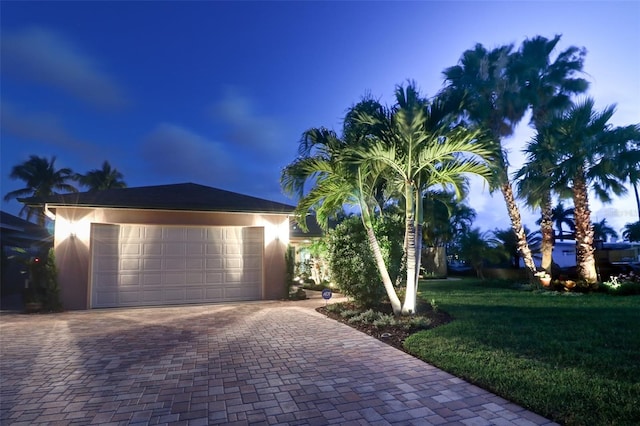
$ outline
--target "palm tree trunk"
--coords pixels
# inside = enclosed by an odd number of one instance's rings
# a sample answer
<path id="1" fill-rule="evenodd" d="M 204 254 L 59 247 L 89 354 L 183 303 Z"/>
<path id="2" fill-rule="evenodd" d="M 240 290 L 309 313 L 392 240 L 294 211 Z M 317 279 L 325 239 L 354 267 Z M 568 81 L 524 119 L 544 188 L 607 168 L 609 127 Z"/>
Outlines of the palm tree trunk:
<path id="1" fill-rule="evenodd" d="M 401 314 L 402 307 L 401 302 L 397 295 L 391 279 L 381 251 L 379 243 L 375 234 L 369 210 L 366 202 L 362 199 L 360 199 L 361 214 L 362 222 L 365 227 L 370 247 L 372 251 L 377 268 L 382 279 L 385 290 L 390 301 L 393 312 L 397 315 Z"/>
<path id="2" fill-rule="evenodd" d="M 406 273 L 407 279 L 406 285 L 405 300 L 402 310 L 402 314 L 412 314 L 415 312 L 416 292 L 416 246 L 415 205 L 412 185 L 407 185 L 406 196 L 406 206 L 405 221 L 407 241 L 406 251 L 407 253 L 407 269 Z"/>
<path id="3" fill-rule="evenodd" d="M 503 182 L 507 182 L 500 186 L 500 188 L 506 203 L 509 216 L 512 224 L 512 228 L 516 235 L 518 249 L 523 259 L 527 272 L 528 278 L 531 283 L 535 282 L 536 267 L 530 250 L 527 241 L 526 234 L 523 227 L 520 212 L 515 200 L 511 184 L 505 176 Z"/>
<path id="4" fill-rule="evenodd" d="M 541 249 L 542 258 L 541 263 L 542 270 L 543 269 L 551 276 L 552 262 L 553 262 L 552 255 L 554 243 L 554 234 L 552 218 L 552 205 L 550 193 L 545 193 L 542 205 L 541 236 L 542 234 Z"/>
<path id="5" fill-rule="evenodd" d="M 584 176 L 584 172 L 579 172 L 577 176 L 574 178 L 573 187 L 574 215 L 575 227 L 577 270 L 578 276 L 588 284 L 593 287 L 598 281 L 594 255 L 593 240 L 593 227 L 591 221 L 588 200 L 588 192 Z"/>
<path id="6" fill-rule="evenodd" d="M 633 185 L 636 201 L 638 213 L 638 219 L 640 222 L 640 197 L 637 184 L 635 182 Z"/>
<path id="7" fill-rule="evenodd" d="M 374 257 L 377 266 L 392 307 L 394 314 L 399 315 L 402 309 L 400 300 L 397 295 L 386 266 L 378 241 L 372 228 L 370 227 L 366 227 L 367 234 L 370 246 L 372 250 Z"/>

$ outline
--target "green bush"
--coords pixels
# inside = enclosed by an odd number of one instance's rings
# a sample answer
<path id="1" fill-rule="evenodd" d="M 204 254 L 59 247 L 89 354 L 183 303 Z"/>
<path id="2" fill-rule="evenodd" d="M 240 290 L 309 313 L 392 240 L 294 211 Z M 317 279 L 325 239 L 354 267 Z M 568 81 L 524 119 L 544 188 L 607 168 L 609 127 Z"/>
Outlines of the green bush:
<path id="1" fill-rule="evenodd" d="M 632 274 L 628 275 L 622 275 L 611 277 L 609 281 L 603 282 L 600 286 L 600 290 L 606 293 L 614 295 L 640 295 L 640 277 Z"/>
<path id="2" fill-rule="evenodd" d="M 329 233 L 328 239 L 329 263 L 332 278 L 342 293 L 353 298 L 356 303 L 365 307 L 371 307 L 380 303 L 385 297 L 386 293 L 371 250 L 366 232 L 360 218 L 355 216 L 345 220 Z M 394 221 L 388 220 L 378 222 L 375 226 L 383 255 L 385 257 L 391 279 L 395 281 L 401 272 L 403 227 Z"/>
<path id="3" fill-rule="evenodd" d="M 398 321 L 397 318 L 392 315 L 386 314 L 380 314 L 378 318 L 373 321 L 372 324 L 377 327 L 391 326 L 396 325 Z"/>

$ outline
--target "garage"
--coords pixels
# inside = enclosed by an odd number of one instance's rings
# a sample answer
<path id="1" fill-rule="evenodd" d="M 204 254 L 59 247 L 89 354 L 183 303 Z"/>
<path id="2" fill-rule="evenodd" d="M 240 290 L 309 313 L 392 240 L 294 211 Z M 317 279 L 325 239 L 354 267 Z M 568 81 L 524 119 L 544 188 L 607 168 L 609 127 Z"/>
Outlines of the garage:
<path id="1" fill-rule="evenodd" d="M 43 198 L 34 197 L 23 201 L 29 206 L 43 208 L 49 218 L 54 221 L 54 246 L 60 301 L 67 310 L 117 307 L 154 306 L 281 299 L 287 292 L 287 254 L 289 242 L 289 223 L 295 207 L 287 204 L 193 183 L 120 188 L 65 194 L 56 194 Z"/>
<path id="2" fill-rule="evenodd" d="M 91 228 L 91 238 L 90 307 L 95 308 L 226 302 L 252 300 L 260 300 L 263 295 L 263 265 L 264 229 L 260 227 L 218 226 L 201 227 L 197 226 L 141 225 L 92 223 Z"/>

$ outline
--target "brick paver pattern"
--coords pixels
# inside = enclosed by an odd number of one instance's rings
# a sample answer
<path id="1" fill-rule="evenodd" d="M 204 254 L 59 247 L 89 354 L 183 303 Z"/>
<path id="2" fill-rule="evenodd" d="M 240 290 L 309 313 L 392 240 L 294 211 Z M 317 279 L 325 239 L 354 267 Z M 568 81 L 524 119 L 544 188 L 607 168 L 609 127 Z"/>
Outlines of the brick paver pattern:
<path id="1" fill-rule="evenodd" d="M 43 315 L 3 314 L 0 319 L 1 356 L 0 361 L 0 424 L 5 425 L 57 424 L 173 424 L 196 425 L 218 424 L 349 425 L 548 425 L 550 421 L 440 370 L 358 331 L 322 316 L 312 309 L 323 301 L 266 302 L 219 305 L 100 310 Z"/>

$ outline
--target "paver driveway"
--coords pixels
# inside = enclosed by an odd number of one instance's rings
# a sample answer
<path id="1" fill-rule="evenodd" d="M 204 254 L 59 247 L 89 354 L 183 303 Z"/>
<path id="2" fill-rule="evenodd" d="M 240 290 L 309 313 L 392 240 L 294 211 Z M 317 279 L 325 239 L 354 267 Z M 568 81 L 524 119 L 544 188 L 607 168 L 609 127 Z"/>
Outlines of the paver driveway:
<path id="1" fill-rule="evenodd" d="M 1 315 L 1 424 L 8 424 L 223 424 L 408 424 L 527 425 L 551 423 L 545 419 L 437 369 L 349 327 L 324 317 L 313 311 L 323 300 L 300 302 L 266 302 L 217 305 L 84 311 L 47 315 Z"/>

